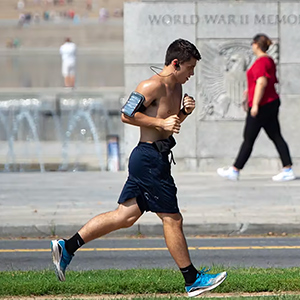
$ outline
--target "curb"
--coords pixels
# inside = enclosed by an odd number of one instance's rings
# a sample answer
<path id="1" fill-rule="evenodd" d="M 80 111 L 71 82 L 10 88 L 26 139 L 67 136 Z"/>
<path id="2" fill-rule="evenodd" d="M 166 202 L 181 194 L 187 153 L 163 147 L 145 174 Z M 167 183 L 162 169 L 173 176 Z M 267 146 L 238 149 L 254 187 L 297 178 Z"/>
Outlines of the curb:
<path id="1" fill-rule="evenodd" d="M 300 234 L 300 224 L 263 224 L 235 223 L 220 224 L 214 223 L 210 223 L 208 224 L 184 224 L 184 232 L 186 236 L 215 236 L 219 235 L 232 236 L 237 235 L 241 236 L 256 235 L 279 235 Z M 55 236 L 64 237 L 73 236 L 82 226 L 82 224 L 78 225 L 56 225 L 52 226 L 46 225 L 34 226 L 36 225 L 28 226 L 0 226 L 0 238 L 4 239 L 15 238 L 47 238 Z M 136 224 L 129 228 L 119 230 L 109 234 L 105 237 L 113 237 L 122 238 L 146 236 L 157 237 L 163 236 L 163 229 L 162 224 Z"/>

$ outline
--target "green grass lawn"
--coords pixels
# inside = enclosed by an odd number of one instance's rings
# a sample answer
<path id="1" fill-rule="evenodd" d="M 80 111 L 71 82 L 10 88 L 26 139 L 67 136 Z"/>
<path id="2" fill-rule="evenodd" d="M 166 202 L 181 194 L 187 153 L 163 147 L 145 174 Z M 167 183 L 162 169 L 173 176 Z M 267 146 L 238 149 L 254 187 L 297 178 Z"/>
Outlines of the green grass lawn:
<path id="1" fill-rule="evenodd" d="M 300 295 L 292 295 L 270 296 L 250 296 L 252 297 L 233 296 L 231 295 L 227 297 L 224 295 L 216 297 L 206 297 L 204 296 L 198 297 L 202 300 L 218 300 L 223 299 L 244 300 L 298 300 L 300 299 Z M 132 297 L 116 298 L 119 300 L 174 300 L 185 300 L 190 298 L 184 297 L 180 297 L 172 296 L 168 297 L 152 296 L 138 297 L 130 296 Z M 52 298 L 54 297 L 47 299 L 43 298 L 43 300 L 54 300 L 52 299 L 61 300 L 70 300 L 70 298 L 71 297 L 67 297 L 59 296 L 56 298 Z M 89 298 L 89 300 L 102 300 L 101 296 L 95 296 L 93 299 Z M 71 298 L 73 300 L 87 300 L 87 298 Z M 113 294 L 110 299 L 115 299 Z M 33 298 L 37 300 L 39 299 L 37 298 Z M 107 299 L 107 297 L 104 298 Z"/>
<path id="2" fill-rule="evenodd" d="M 83 295 L 129 295 L 166 294 L 166 299 L 172 299 L 167 295 L 174 294 L 185 294 L 184 283 L 181 273 L 177 270 L 163 269 L 140 270 L 134 269 L 129 270 L 110 270 L 82 271 L 78 272 L 72 271 L 67 272 L 65 282 L 58 282 L 53 270 L 37 271 L 22 271 L 0 272 L 0 297 L 15 296 L 50 296 L 57 295 L 63 297 Z M 211 293 L 217 297 L 218 293 L 242 293 L 271 292 L 282 293 L 286 291 L 300 292 L 300 268 L 277 269 L 277 268 L 264 269 L 260 268 L 226 268 L 228 273 L 228 278 L 218 287 Z M 261 297 L 255 299 L 300 299 L 300 296 L 290 295 L 292 296 Z M 215 267 L 210 271 L 213 273 L 222 271 L 224 269 L 219 267 Z M 147 297 L 148 298 L 133 298 L 136 299 L 156 299 Z M 248 298 L 239 298 L 244 300 Z"/>

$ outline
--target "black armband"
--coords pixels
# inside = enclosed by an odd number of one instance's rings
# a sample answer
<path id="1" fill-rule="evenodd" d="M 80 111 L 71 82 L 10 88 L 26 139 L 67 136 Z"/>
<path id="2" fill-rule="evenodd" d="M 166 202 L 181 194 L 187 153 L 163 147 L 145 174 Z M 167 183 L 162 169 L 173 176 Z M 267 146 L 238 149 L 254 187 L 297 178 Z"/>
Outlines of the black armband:
<path id="1" fill-rule="evenodd" d="M 181 112 L 185 115 L 189 115 L 193 112 L 188 113 L 186 112 L 184 106 L 181 110 Z"/>
<path id="2" fill-rule="evenodd" d="M 138 110 L 137 111 L 142 113 L 148 108 L 143 104 L 141 104 Z"/>
<path id="3" fill-rule="evenodd" d="M 136 112 L 139 111 L 140 107 L 142 106 L 144 101 L 145 101 L 145 97 L 141 94 L 135 91 L 131 93 L 127 101 L 124 105 L 121 110 L 121 112 L 130 117 L 133 117 Z"/>

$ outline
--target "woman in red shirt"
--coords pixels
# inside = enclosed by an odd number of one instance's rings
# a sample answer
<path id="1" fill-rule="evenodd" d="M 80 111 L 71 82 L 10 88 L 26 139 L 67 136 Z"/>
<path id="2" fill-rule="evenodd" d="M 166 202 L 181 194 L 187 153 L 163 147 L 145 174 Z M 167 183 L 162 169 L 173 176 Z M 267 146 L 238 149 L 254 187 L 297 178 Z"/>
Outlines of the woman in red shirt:
<path id="1" fill-rule="evenodd" d="M 278 117 L 280 102 L 279 96 L 275 89 L 275 85 L 278 81 L 276 75 L 276 66 L 272 58 L 266 53 L 272 43 L 270 39 L 265 34 L 258 34 L 253 38 L 252 47 L 253 52 L 257 58 L 255 62 L 247 72 L 247 77 L 248 89 L 246 96 L 248 103 L 247 116 L 244 131 L 244 140 L 242 144 L 236 160 L 232 167 L 226 168 L 218 168 L 217 173 L 221 176 L 233 180 L 238 180 L 239 176 L 239 172 L 244 166 L 250 157 L 254 143 L 259 133 L 262 127 L 273 142 L 279 154 L 283 167 L 282 171 L 271 178 L 275 181 L 286 181 L 296 179 L 291 167 L 292 163 L 288 146 L 281 134 L 280 126 Z"/>

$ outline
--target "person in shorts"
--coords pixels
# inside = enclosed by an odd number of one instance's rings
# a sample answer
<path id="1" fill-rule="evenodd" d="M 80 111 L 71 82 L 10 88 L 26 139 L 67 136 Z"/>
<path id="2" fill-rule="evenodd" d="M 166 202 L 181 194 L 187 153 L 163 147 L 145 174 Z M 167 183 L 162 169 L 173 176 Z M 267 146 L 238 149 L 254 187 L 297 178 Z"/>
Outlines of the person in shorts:
<path id="1" fill-rule="evenodd" d="M 60 52 L 62 60 L 62 75 L 64 79 L 64 83 L 65 87 L 75 87 L 75 83 L 76 63 L 76 55 L 77 49 L 76 44 L 72 42 L 70 38 L 66 38 L 65 42 L 64 43 L 60 48 Z"/>
<path id="2" fill-rule="evenodd" d="M 195 99 L 182 92 L 182 85 L 187 82 L 194 72 L 197 62 L 201 59 L 201 55 L 195 46 L 187 40 L 179 39 L 171 43 L 166 52 L 164 67 L 161 72 L 142 82 L 138 85 L 135 91 L 144 97 L 144 101 L 137 112 L 130 116 L 124 113 L 121 118 L 124 123 L 140 127 L 140 141 L 130 155 L 128 168 L 129 174 L 118 201 L 119 206 L 116 210 L 100 214 L 93 218 L 77 232 L 74 236 L 67 240 L 52 240 L 51 245 L 53 260 L 59 280 L 64 281 L 66 268 L 70 262 L 76 250 L 86 243 L 118 229 L 132 226 L 142 215 L 146 211 L 150 211 L 156 214 L 162 221 L 166 244 L 170 253 L 181 271 L 184 278 L 186 291 L 191 298 L 216 287 L 226 279 L 227 273 L 223 272 L 216 274 L 208 274 L 206 269 L 198 271 L 191 262 L 186 240 L 183 231 L 183 219 L 178 207 L 177 194 L 177 189 L 171 174 L 171 164 L 173 160 L 172 149 L 176 144 L 173 134 L 179 134 L 182 122 L 192 113 L 195 107 Z"/>

